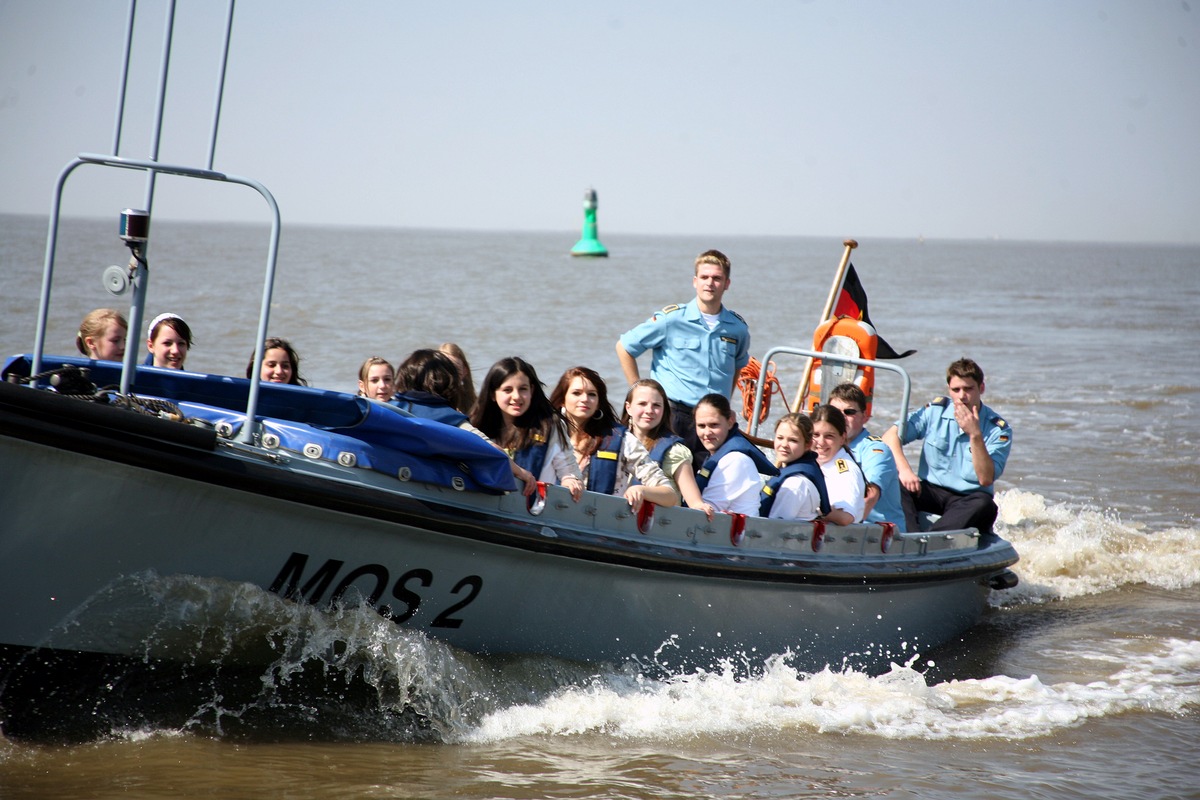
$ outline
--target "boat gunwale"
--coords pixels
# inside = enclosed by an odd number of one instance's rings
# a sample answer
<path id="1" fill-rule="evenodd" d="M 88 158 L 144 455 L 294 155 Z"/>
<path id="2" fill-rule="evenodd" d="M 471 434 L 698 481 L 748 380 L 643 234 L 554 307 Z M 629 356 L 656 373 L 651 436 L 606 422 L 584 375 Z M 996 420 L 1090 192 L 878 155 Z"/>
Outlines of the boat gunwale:
<path id="1" fill-rule="evenodd" d="M 614 530 L 588 530 L 555 521 L 553 514 L 523 517 L 507 506 L 524 507 L 524 497 L 469 493 L 413 482 L 406 484 L 384 474 L 222 440 L 211 431 L 25 387 L 0 386 L 0 434 L 212 485 L 439 534 L 526 551 L 661 572 L 769 583 L 873 588 L 944 580 L 987 579 L 1019 560 L 1015 551 L 1005 540 L 976 549 L 956 548 L 911 555 L 796 553 L 712 544 L 652 537 L 635 538 Z M 547 504 L 570 502 L 568 493 L 561 487 L 547 486 Z M 939 535 L 915 532 L 896 535 L 898 542 Z M 130 438 L 124 425 L 104 424 L 119 419 L 138 429 Z M 474 503 L 461 502 L 468 495 L 477 499 Z"/>

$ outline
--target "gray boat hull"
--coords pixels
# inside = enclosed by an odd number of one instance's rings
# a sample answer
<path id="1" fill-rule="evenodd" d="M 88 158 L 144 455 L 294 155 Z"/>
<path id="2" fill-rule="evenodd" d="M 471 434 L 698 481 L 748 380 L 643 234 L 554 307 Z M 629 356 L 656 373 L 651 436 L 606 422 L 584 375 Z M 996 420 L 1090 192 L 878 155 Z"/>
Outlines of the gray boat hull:
<path id="1" fill-rule="evenodd" d="M 720 514 L 712 524 L 692 509 L 658 509 L 646 534 L 622 499 L 588 494 L 576 505 L 560 487 L 547 487 L 545 509 L 534 515 L 519 495 L 490 495 L 404 481 L 366 470 L 224 442 L 176 441 L 76 424 L 66 412 L 29 421 L 20 411 L 5 414 L 0 425 L 0 601 L 8 611 L 0 620 L 0 645 L 166 658 L 196 645 L 167 637 L 152 605 L 134 612 L 130 586 L 165 576 L 192 576 L 249 585 L 319 607 L 366 602 L 399 624 L 477 654 L 545 654 L 579 661 L 636 662 L 672 671 L 717 665 L 724 659 L 751 664 L 787 651 L 800 669 L 847 665 L 877 668 L 947 641 L 976 623 L 984 611 L 990 582 L 1017 558 L 1003 540 L 980 547 L 972 534 L 897 536 L 884 554 L 878 526 L 830 527 L 815 553 L 812 525 L 748 519 L 741 538 L 730 535 L 730 519 Z M 267 644 L 239 649 L 237 659 L 268 662 L 273 656 Z M 152 420 L 166 431 L 187 426 Z"/>

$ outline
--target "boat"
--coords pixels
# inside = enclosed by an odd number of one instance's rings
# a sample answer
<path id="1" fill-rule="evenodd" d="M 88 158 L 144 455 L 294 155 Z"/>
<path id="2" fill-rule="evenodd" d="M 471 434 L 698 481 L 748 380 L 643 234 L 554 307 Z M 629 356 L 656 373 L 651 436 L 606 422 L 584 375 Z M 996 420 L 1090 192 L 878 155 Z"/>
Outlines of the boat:
<path id="1" fill-rule="evenodd" d="M 828 665 L 878 670 L 949 641 L 979 622 L 991 592 L 1014 585 L 1012 544 L 974 530 L 899 533 L 891 525 L 790 522 L 645 504 L 635 510 L 621 497 L 588 493 L 577 503 L 563 487 L 541 484 L 528 498 L 516 489 L 505 454 L 469 432 L 418 418 L 365 398 L 320 388 L 262 383 L 257 371 L 248 379 L 135 365 L 132 347 L 122 364 L 46 352 L 45 337 L 61 196 L 69 175 L 83 165 L 253 186 L 274 215 L 255 350 L 260 363 L 269 314 L 280 215 L 268 190 L 253 180 L 198 167 L 112 155 L 80 154 L 61 174 L 51 212 L 38 324 L 32 350 L 6 359 L 0 377 L 0 607 L 0 728 L 20 730 L 22 713 L 35 716 L 104 659 L 201 663 L 261 669 L 277 658 L 277 629 L 264 624 L 260 638 L 210 652 L 184 618 L 168 631 L 142 588 L 173 577 L 225 582 L 328 614 L 347 607 L 370 608 L 396 626 L 482 656 L 540 655 L 580 662 L 628 665 L 642 673 L 675 674 L 733 664 L 750 671 L 783 653 L 800 669 L 816 671 Z M 146 259 L 144 215 L 126 208 L 117 230 L 134 254 L 127 272 L 106 277 L 117 290 L 131 290 L 130 331 L 140 330 Z M 763 365 L 781 353 L 895 372 L 905 380 L 901 409 L 907 409 L 908 377 L 897 365 L 836 353 L 784 346 L 764 353 Z"/>

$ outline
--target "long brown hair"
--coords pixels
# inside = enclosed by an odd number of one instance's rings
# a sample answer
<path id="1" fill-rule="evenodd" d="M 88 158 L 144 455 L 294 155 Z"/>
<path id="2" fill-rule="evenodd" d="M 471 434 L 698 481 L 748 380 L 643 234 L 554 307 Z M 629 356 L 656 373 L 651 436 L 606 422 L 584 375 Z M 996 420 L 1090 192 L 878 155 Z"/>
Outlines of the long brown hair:
<path id="1" fill-rule="evenodd" d="M 453 342 L 446 342 L 439 345 L 438 350 L 452 359 L 459 371 L 462 384 L 461 399 L 461 404 L 456 406 L 458 411 L 470 415 L 477 401 L 477 395 L 471 374 L 471 367 L 461 347 Z"/>
<path id="2" fill-rule="evenodd" d="M 563 410 L 570 385 L 575 378 L 580 378 L 589 382 L 595 386 L 598 396 L 597 410 L 582 426 L 582 430 L 590 439 L 586 447 L 587 454 L 594 453 L 603 438 L 611 433 L 613 428 L 617 423 L 617 417 L 608 399 L 606 384 L 596 371 L 584 366 L 575 366 L 565 371 L 550 396 L 549 401 L 555 412 Z M 575 424 L 568 420 L 569 425 Z"/>
<path id="3" fill-rule="evenodd" d="M 501 359 L 490 368 L 481 385 L 477 402 L 471 415 L 470 423 L 496 442 L 515 451 L 524 450 L 537 442 L 538 437 L 548 442 L 551 435 L 556 435 L 565 443 L 564 427 L 555 410 L 546 396 L 542 385 L 533 366 L 520 357 L 513 356 Z M 495 393 L 506 380 L 519 372 L 530 382 L 531 396 L 530 408 L 512 422 L 517 430 L 517 440 L 509 442 L 503 440 L 504 426 L 504 416 L 495 399 Z"/>

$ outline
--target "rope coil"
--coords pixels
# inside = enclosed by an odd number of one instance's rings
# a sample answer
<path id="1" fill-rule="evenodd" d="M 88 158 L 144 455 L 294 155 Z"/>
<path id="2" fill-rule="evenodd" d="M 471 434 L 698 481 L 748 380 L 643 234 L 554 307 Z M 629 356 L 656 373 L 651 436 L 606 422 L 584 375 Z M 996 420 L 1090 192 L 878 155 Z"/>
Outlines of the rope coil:
<path id="1" fill-rule="evenodd" d="M 768 362 L 764 376 L 761 362 L 751 356 L 748 364 L 739 372 L 736 387 L 740 389 L 743 400 L 742 416 L 748 422 L 753 414 L 754 400 L 759 379 L 763 380 L 763 398 L 758 421 L 759 425 L 768 419 L 770 412 L 770 404 L 772 395 L 782 395 L 784 390 L 776 376 L 775 362 Z"/>

